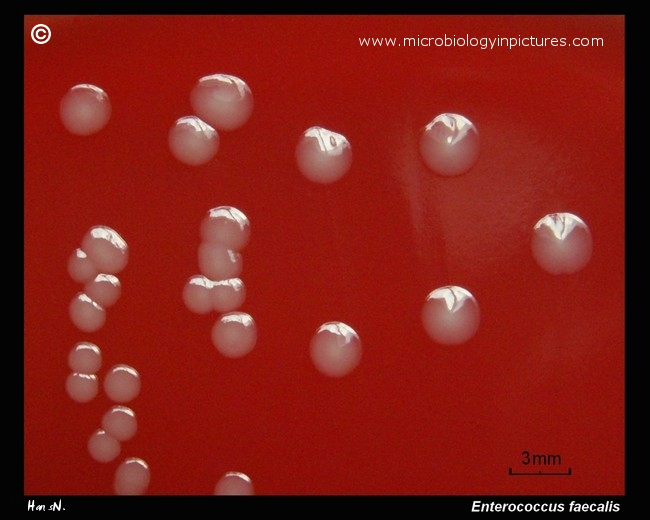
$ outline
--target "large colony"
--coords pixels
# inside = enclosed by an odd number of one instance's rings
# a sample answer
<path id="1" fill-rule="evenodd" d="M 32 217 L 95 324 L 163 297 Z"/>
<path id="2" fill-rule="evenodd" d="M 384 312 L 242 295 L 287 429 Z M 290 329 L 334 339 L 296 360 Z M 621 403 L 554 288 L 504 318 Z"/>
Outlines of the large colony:
<path id="1" fill-rule="evenodd" d="M 252 316 L 240 310 L 246 300 L 246 287 L 240 277 L 243 264 L 242 251 L 251 239 L 251 226 L 248 217 L 237 207 L 222 205 L 209 209 L 200 225 L 201 242 L 198 248 L 198 274 L 190 276 L 180 295 L 189 311 L 199 314 L 218 313 L 211 332 L 211 343 L 221 355 L 235 359 L 247 355 L 257 343 L 257 326 Z M 167 138 L 170 152 L 179 162 L 193 166 L 208 163 L 219 151 L 219 132 L 239 129 L 249 120 L 253 110 L 253 97 L 249 87 L 241 78 L 224 74 L 214 74 L 200 78 L 190 93 L 190 103 L 195 114 L 179 118 L 171 127 Z M 68 261 L 68 274 L 84 288 L 72 300 L 69 311 L 72 322 L 83 333 L 93 333 L 105 325 L 107 308 L 116 303 L 122 291 L 117 275 L 128 263 L 128 245 L 115 230 L 103 225 L 92 226 Z M 531 253 L 540 268 L 553 275 L 565 275 L 577 272 L 586 266 L 592 255 L 591 231 L 580 217 L 565 211 L 542 216 L 531 228 Z M 460 114 L 442 112 L 425 125 L 421 131 L 418 150 L 422 161 L 435 174 L 449 178 L 468 173 L 480 158 L 479 132 L 471 120 Z M 112 367 L 104 377 L 104 392 L 117 404 L 108 410 L 88 441 L 88 451 L 93 459 L 106 464 L 119 456 L 121 444 L 136 435 L 137 423 L 134 411 L 124 405 L 137 397 L 140 391 L 140 377 L 135 368 L 121 363 Z M 479 329 L 481 315 L 477 298 L 466 288 L 453 284 L 431 289 L 423 297 L 421 320 L 424 331 L 435 344 L 447 346 L 464 344 L 472 339 Z M 297 138 L 295 152 L 296 170 L 310 181 L 326 185 L 338 181 L 352 169 L 352 148 L 345 135 L 314 125 Z M 339 321 L 326 321 L 317 327 L 311 339 L 305 341 L 305 349 L 317 371 L 333 380 L 350 375 L 362 360 L 362 340 L 352 326 Z M 98 86 L 82 84 L 73 87 L 62 97 L 60 115 L 64 127 L 74 135 L 86 136 L 100 131 L 109 122 L 111 107 L 107 94 Z M 102 361 L 100 347 L 88 341 L 79 341 L 69 353 L 68 362 L 71 372 L 65 384 L 68 395 L 77 402 L 88 402 L 97 395 L 99 388 L 98 374 Z M 115 470 L 114 493 L 134 495 L 146 493 L 150 478 L 149 465 L 139 458 L 126 458 Z M 217 480 L 214 490 L 215 495 L 252 495 L 253 485 L 250 476 L 232 470 Z"/>

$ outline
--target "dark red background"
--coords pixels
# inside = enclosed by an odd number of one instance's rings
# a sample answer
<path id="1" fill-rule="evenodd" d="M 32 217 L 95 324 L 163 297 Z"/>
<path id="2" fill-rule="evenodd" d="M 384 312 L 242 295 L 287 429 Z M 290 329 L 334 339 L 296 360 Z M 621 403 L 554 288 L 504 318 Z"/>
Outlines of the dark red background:
<path id="1" fill-rule="evenodd" d="M 249 474 L 258 494 L 623 494 L 624 482 L 624 17 L 359 16 L 26 16 L 24 22 L 25 67 L 24 490 L 26 494 L 111 494 L 114 469 L 125 456 L 142 457 L 152 468 L 148 494 L 211 494 L 220 475 L 232 469 Z M 253 236 L 243 255 L 247 299 L 242 308 L 256 319 L 260 336 L 254 352 L 239 360 L 224 359 L 210 343 L 210 329 L 218 315 L 198 316 L 185 309 L 181 296 L 185 280 L 196 272 L 200 221 L 209 207 L 235 205 L 249 217 Z M 65 392 L 68 351 L 80 340 L 95 341 L 105 356 L 100 378 L 116 363 L 130 364 L 142 374 L 142 392 L 132 403 L 140 428 L 113 463 L 101 464 L 90 458 L 85 443 L 112 404 L 102 392 L 89 404 L 74 403 Z M 237 75 L 250 85 L 256 102 L 253 117 L 241 130 L 222 134 L 217 158 L 200 168 L 181 165 L 167 150 L 167 131 L 177 117 L 192 114 L 188 95 L 198 77 L 219 72 Z M 130 245 L 130 262 L 119 276 L 124 291 L 100 332 L 83 334 L 69 321 L 68 304 L 80 287 L 67 276 L 66 261 L 91 226 L 100 224 L 115 228 Z M 417 149 L 418 130 L 441 112 L 460 112 L 476 122 L 482 141 L 481 159 L 473 170 L 459 178 L 437 178 L 422 165 Z M 571 276 L 549 276 L 533 262 L 529 246 L 531 227 L 548 212 L 574 211 L 590 225 L 595 243 L 592 260 L 584 270 Z M 474 292 L 483 313 L 478 334 L 465 345 L 444 348 L 429 341 L 420 324 L 420 308 L 429 290 L 453 282 Z M 346 134 L 354 149 L 353 167 L 340 182 L 326 186 L 312 184 L 298 173 L 292 153 L 302 131 L 315 124 Z M 369 48 L 358 45 L 361 37 L 433 37 L 603 37 L 603 47 L 436 48 Z M 328 320 L 343 320 L 359 332 L 364 348 L 361 365 L 340 381 L 322 376 L 309 361 L 308 342 L 318 325 Z M 58 107 L 63 94 L 76 83 L 94 83 L 108 92 L 114 110 L 107 128 L 94 136 L 69 135 L 59 120 Z M 525 449 L 532 454 L 559 454 L 563 464 L 542 468 L 521 465 Z M 45 45 L 32 43 L 29 30 L 37 23 L 49 24 L 53 38 Z M 572 476 L 512 477 L 512 470 L 572 471 Z"/>

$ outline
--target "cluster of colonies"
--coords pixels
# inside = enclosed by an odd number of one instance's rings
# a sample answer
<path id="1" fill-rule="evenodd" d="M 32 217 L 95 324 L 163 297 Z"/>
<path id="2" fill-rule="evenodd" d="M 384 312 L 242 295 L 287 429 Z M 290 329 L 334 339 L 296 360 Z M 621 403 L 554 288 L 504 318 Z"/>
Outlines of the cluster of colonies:
<path id="1" fill-rule="evenodd" d="M 202 241 L 198 249 L 198 261 L 200 274 L 193 275 L 187 281 L 183 289 L 182 298 L 187 308 L 192 312 L 199 314 L 222 313 L 213 326 L 211 336 L 213 345 L 223 355 L 229 358 L 240 358 L 252 351 L 257 341 L 257 330 L 255 322 L 251 315 L 237 310 L 243 305 L 246 297 L 246 288 L 243 281 L 239 278 L 243 268 L 241 251 L 245 248 L 250 239 L 250 221 L 242 211 L 232 206 L 219 206 L 209 210 L 200 224 L 200 236 Z M 251 479 L 246 474 L 239 472 L 227 472 L 218 481 L 214 490 L 214 495 L 252 495 L 254 491 Z"/>
<path id="2" fill-rule="evenodd" d="M 94 226 L 83 237 L 81 247 L 74 251 L 68 260 L 68 272 L 73 280 L 84 285 L 84 289 L 73 298 L 69 310 L 71 319 L 75 326 L 85 332 L 93 332 L 100 329 L 106 322 L 106 308 L 115 304 L 121 295 L 121 284 L 115 275 L 124 269 L 128 261 L 128 246 L 122 237 L 112 228 L 105 226 Z M 131 439 L 137 431 L 137 423 L 134 411 L 126 406 L 118 405 L 108 410 L 102 419 L 101 424 L 89 438 L 87 447 L 92 459 L 106 464 L 118 457 L 121 451 L 121 443 Z M 66 391 L 73 401 L 82 403 L 89 402 L 97 396 L 99 384 L 97 375 L 102 363 L 101 351 L 96 344 L 84 341 L 76 344 L 68 355 L 68 364 L 71 370 L 66 382 Z M 108 398 L 117 403 L 125 403 L 134 399 L 140 392 L 140 376 L 133 367 L 121 363 L 112 367 L 106 375 L 103 387 Z M 114 481 L 115 493 L 121 495 L 134 495 L 143 494 L 149 485 L 149 466 L 140 458 L 128 457 L 116 469 Z M 68 102 L 65 106 L 69 112 L 75 105 Z M 83 109 L 81 115 L 88 116 Z"/>
<path id="3" fill-rule="evenodd" d="M 213 74 L 199 79 L 190 93 L 190 103 L 195 114 L 181 117 L 175 121 L 168 133 L 168 143 L 171 153 L 179 161 L 192 167 L 208 163 L 218 152 L 220 143 L 219 131 L 230 131 L 238 129 L 247 122 L 253 112 L 253 98 L 250 88 L 240 77 L 224 74 Z"/>
<path id="4" fill-rule="evenodd" d="M 592 256 L 592 239 L 590 230 L 584 221 L 575 214 L 567 212 L 557 212 L 545 215 L 533 226 L 531 242 L 532 255 L 539 266 L 548 273 L 556 275 L 576 273 L 586 266 Z M 437 174 L 450 177 L 466 173 L 475 165 L 479 157 L 480 147 L 479 134 L 474 124 L 464 116 L 452 113 L 444 113 L 439 115 L 426 125 L 421 133 L 419 143 L 420 156 L 427 167 Z"/>
<path id="5" fill-rule="evenodd" d="M 194 313 L 205 314 L 215 311 L 222 314 L 213 326 L 211 335 L 214 346 L 223 355 L 230 358 L 239 358 L 249 353 L 255 346 L 257 339 L 257 330 L 255 322 L 251 315 L 237 310 L 243 305 L 246 295 L 246 288 L 239 276 L 242 271 L 242 257 L 241 250 L 247 245 L 250 238 L 250 221 L 243 212 L 233 206 L 219 206 L 209 210 L 200 224 L 200 236 L 202 241 L 198 249 L 199 274 L 190 277 L 183 289 L 183 300 L 187 308 Z"/>
<path id="6" fill-rule="evenodd" d="M 218 152 L 219 138 L 217 130 L 233 130 L 243 125 L 251 115 L 253 104 L 250 90 L 241 79 L 223 74 L 201 77 L 191 94 L 191 104 L 198 115 L 179 118 L 169 133 L 169 145 L 173 155 L 182 162 L 192 165 L 204 164 Z M 86 284 L 83 292 L 78 294 L 70 305 L 70 315 L 73 322 L 81 331 L 92 332 L 101 328 L 106 320 L 105 308 L 115 303 L 121 294 L 121 285 L 114 274 L 122 270 L 129 258 L 126 244 L 115 231 L 104 226 L 92 228 L 81 247 L 72 254 L 68 263 L 68 272 L 75 281 Z M 213 328 L 214 345 L 227 356 L 236 357 L 253 348 L 255 341 L 250 335 L 252 318 L 244 313 L 227 312 L 240 307 L 245 297 L 245 286 L 237 277 L 241 268 L 241 256 L 230 266 L 232 278 L 216 280 L 213 284 L 214 310 L 225 313 Z M 111 116 L 111 105 L 107 94 L 96 85 L 80 84 L 70 89 L 61 100 L 60 115 L 64 127 L 73 134 L 84 136 L 96 133 L 105 127 Z M 109 462 L 119 455 L 121 443 L 134 435 L 137 428 L 133 411 L 123 406 L 112 408 L 105 416 L 99 429 L 89 439 L 88 448 L 92 457 L 101 462 Z M 69 362 L 73 372 L 65 383 L 68 394 L 77 402 L 89 402 L 98 392 L 97 370 L 101 364 L 101 354 L 97 346 L 86 342 L 78 344 L 69 355 Z M 116 494 L 143 494 L 149 483 L 149 467 L 142 459 L 128 458 L 116 470 L 114 486 Z M 127 365 L 116 365 L 107 375 L 104 386 L 107 395 L 116 402 L 126 402 L 136 397 L 140 389 L 139 373 Z M 246 495 L 253 493 L 252 481 L 242 472 L 227 472 L 217 483 L 214 494 Z M 209 265 L 207 272 L 220 277 L 210 260 L 216 258 L 219 266 L 220 246 L 203 245 L 199 263 Z M 192 279 L 189 285 L 201 284 L 209 279 L 199 276 Z M 246 224 L 244 235 L 250 232 L 247 220 L 239 211 Z M 207 243 L 211 241 L 209 228 L 213 225 L 207 223 Z M 188 298 L 193 300 L 194 287 L 189 287 Z M 242 334 L 240 330 L 242 323 L 248 331 Z M 109 243 L 94 242 L 103 239 Z"/>
<path id="7" fill-rule="evenodd" d="M 190 311 L 200 314 L 222 313 L 212 329 L 212 342 L 219 352 L 230 358 L 242 357 L 253 349 L 257 340 L 256 324 L 249 314 L 237 311 L 245 301 L 245 285 L 239 277 L 242 269 L 241 251 L 250 239 L 250 225 L 247 217 L 233 206 L 219 206 L 208 211 L 200 226 L 201 243 L 198 254 L 200 274 L 190 277 L 183 290 L 183 300 Z M 251 116 L 253 105 L 251 90 L 243 80 L 232 75 L 216 74 L 201 78 L 191 92 L 190 99 L 195 115 L 179 118 L 168 132 L 168 144 L 173 156 L 181 162 L 190 165 L 204 164 L 214 157 L 219 147 L 218 130 L 228 131 L 240 128 Z M 120 284 L 115 276 L 126 264 L 128 251 L 125 242 L 110 228 L 95 226 L 69 260 L 68 270 L 73 279 L 86 285 L 70 305 L 70 315 L 76 326 L 87 333 L 99 329 L 105 322 L 105 308 L 113 304 L 120 295 Z M 576 273 L 586 266 L 592 255 L 591 231 L 580 217 L 567 211 L 544 215 L 532 228 L 531 247 L 533 258 L 544 271 L 556 275 Z M 477 163 L 480 153 L 479 133 L 473 122 L 461 114 L 442 113 L 423 127 L 419 141 L 419 156 L 428 169 L 443 177 L 453 177 L 467 173 Z M 476 297 L 465 288 L 454 284 L 433 289 L 426 297 L 421 312 L 422 325 L 429 338 L 440 345 L 457 345 L 469 341 L 478 331 L 481 316 Z M 313 125 L 303 133 L 294 149 L 297 170 L 309 180 L 321 184 L 330 184 L 340 179 L 351 169 L 352 147 L 344 135 Z M 331 377 L 341 377 L 350 373 L 360 362 L 362 350 L 360 338 L 353 328 L 341 321 L 329 321 L 317 328 L 310 342 L 310 359 L 320 372 Z M 89 135 L 102 129 L 110 117 L 111 105 L 105 92 L 94 85 L 82 84 L 74 87 L 64 96 L 59 110 L 63 124 L 74 135 Z M 98 460 L 112 460 L 119 452 L 119 443 L 135 433 L 135 415 L 127 407 L 117 406 L 108 411 L 89 443 L 90 453 Z M 93 398 L 97 391 L 96 373 L 100 362 L 97 346 L 80 342 L 70 354 L 70 366 L 73 372 L 68 381 L 68 393 L 81 403 Z M 148 466 L 139 459 L 127 459 L 116 472 L 116 492 L 134 494 L 144 491 L 148 482 Z M 118 366 L 106 377 L 105 390 L 117 402 L 128 400 L 128 386 L 139 380 L 135 371 L 128 366 Z M 227 472 L 217 483 L 214 494 L 253 494 L 250 477 L 238 472 Z"/>
<path id="8" fill-rule="evenodd" d="M 68 261 L 68 272 L 73 280 L 84 285 L 83 291 L 77 293 L 71 302 L 69 310 L 71 319 L 77 328 L 85 332 L 93 332 L 98 330 L 106 323 L 106 308 L 115 304 L 121 295 L 121 284 L 116 274 L 122 271 L 128 262 L 128 246 L 122 237 L 110 227 L 99 225 L 91 228 L 83 237 L 81 247 L 74 250 Z"/>
<path id="9" fill-rule="evenodd" d="M 68 362 L 71 372 L 66 381 L 66 390 L 71 399 L 80 403 L 86 403 L 95 398 L 98 393 L 99 383 L 96 375 L 102 363 L 101 351 L 96 344 L 86 341 L 77 343 L 69 353 Z M 104 390 L 107 396 L 115 402 L 123 403 L 133 400 L 140 392 L 140 378 L 138 372 L 131 366 L 120 364 L 112 367 L 105 377 L 104 384 Z"/>

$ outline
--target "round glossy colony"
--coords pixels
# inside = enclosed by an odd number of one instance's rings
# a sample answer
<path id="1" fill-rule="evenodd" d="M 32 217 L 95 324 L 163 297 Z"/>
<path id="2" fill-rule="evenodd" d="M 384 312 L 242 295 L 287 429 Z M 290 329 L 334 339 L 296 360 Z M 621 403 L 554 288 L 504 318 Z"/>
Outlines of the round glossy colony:
<path id="1" fill-rule="evenodd" d="M 353 371 L 360 363 L 362 352 L 362 345 L 359 337 L 355 330 L 347 324 L 337 321 L 323 323 L 317 330 L 310 341 L 310 353 L 312 362 L 319 371 L 325 375 L 332 377 L 343 377 Z"/>
<path id="2" fill-rule="evenodd" d="M 198 258 L 199 270 L 201 274 L 212 280 L 223 280 L 240 277 L 243 267 L 243 260 L 242 256 L 239 252 L 232 250 L 221 244 L 207 242 L 203 242 L 199 245 L 198 252 Z"/>
<path id="3" fill-rule="evenodd" d="M 80 330 L 86 332 L 94 332 L 100 329 L 106 323 L 106 312 L 104 308 L 90 298 L 85 293 L 81 292 L 72 298 L 69 308 L 69 313 L 72 323 Z"/>
<path id="4" fill-rule="evenodd" d="M 89 438 L 87 447 L 90 454 L 93 459 L 99 462 L 104 463 L 112 461 L 120 454 L 121 448 L 120 442 L 102 429 L 97 429 Z"/>
<path id="5" fill-rule="evenodd" d="M 71 350 L 68 356 L 68 365 L 73 372 L 77 372 L 85 374 L 96 374 L 101 367 L 102 359 L 101 352 L 98 346 L 93 343 L 82 341 L 84 342 L 78 342 Z"/>
<path id="6" fill-rule="evenodd" d="M 253 98 L 250 88 L 242 79 L 235 76 L 224 74 L 215 74 L 201 77 L 192 90 L 190 96 L 191 105 L 196 114 L 218 130 L 230 131 L 242 127 L 249 119 L 253 110 Z"/>
<path id="7" fill-rule="evenodd" d="M 349 171 L 352 163 L 352 151 L 350 143 L 345 136 L 315 125 L 305 131 L 298 142 L 295 153 L 298 169 L 308 179 L 316 183 L 327 184 L 337 181 Z"/>
<path id="8" fill-rule="evenodd" d="M 253 350 L 257 340 L 257 329 L 254 319 L 249 314 L 242 312 L 230 312 L 222 315 L 215 323 L 212 329 L 211 336 L 213 344 L 220 353 L 226 357 L 231 358 L 239 358 L 244 356 Z"/>
<path id="9" fill-rule="evenodd" d="M 137 420 L 135 414 L 132 409 L 125 406 L 117 405 L 109 409 L 104 415 L 102 419 L 102 427 L 107 434 L 121 442 L 131 439 L 137 433 Z"/>
<path id="10" fill-rule="evenodd" d="M 120 464 L 116 470 L 114 478 L 114 490 L 116 495 L 144 495 L 150 483 L 150 470 L 148 465 L 143 459 L 132 457 L 126 459 Z"/>
<path id="11" fill-rule="evenodd" d="M 421 318 L 426 333 L 433 341 L 445 345 L 457 345 L 465 342 L 474 336 L 478 329 L 480 321 L 480 311 L 476 299 L 468 290 L 458 286 L 443 286 L 429 293 L 423 306 Z"/>
<path id="12" fill-rule="evenodd" d="M 87 282 L 84 287 L 85 294 L 94 301 L 103 307 L 107 308 L 115 304 L 119 299 L 121 295 L 121 284 L 118 278 L 114 275 L 100 273 L 93 279 Z"/>
<path id="13" fill-rule="evenodd" d="M 220 140 L 218 132 L 208 124 L 196 116 L 186 116 L 178 119 L 172 126 L 169 131 L 168 138 L 168 143 L 171 153 L 178 161 L 191 166 L 195 166 L 202 165 L 210 161 L 217 153 L 219 149 Z"/>
<path id="14" fill-rule="evenodd" d="M 89 84 L 78 84 L 71 88 L 63 97 L 60 103 L 60 118 L 65 128 L 73 134 L 84 136 L 94 134 L 105 127 L 111 117 L 111 104 L 108 95 L 99 87 Z"/>
<path id="15" fill-rule="evenodd" d="M 243 212 L 236 208 L 231 206 L 219 206 L 209 210 L 203 219 L 200 226 L 200 234 L 202 241 L 221 244 L 234 251 L 241 251 L 248 244 L 250 237 L 250 223 L 248 218 Z"/>
<path id="16" fill-rule="evenodd" d="M 73 372 L 67 377 L 65 386 L 68 396 L 75 401 L 81 403 L 89 402 L 97 396 L 99 386 L 97 376 L 93 374 L 88 374 Z"/>
<path id="17" fill-rule="evenodd" d="M 107 226 L 101 225 L 97 225 L 92 227 L 84 236 L 82 240 L 81 248 L 96 267 L 100 273 L 111 274 L 115 274 L 123 270 L 126 266 L 128 262 L 129 252 L 127 243 L 115 230 Z"/>
<path id="18" fill-rule="evenodd" d="M 93 279 L 99 272 L 95 265 L 82 249 L 78 248 L 70 255 L 68 262 L 68 272 L 73 281 L 80 283 L 85 283 Z"/>
<path id="19" fill-rule="evenodd" d="M 246 474 L 239 472 L 228 472 L 222 476 L 215 486 L 214 495 L 253 495 L 254 493 L 253 485 L 251 479 Z"/>
<path id="20" fill-rule="evenodd" d="M 212 296 L 211 294 L 214 282 L 203 275 L 194 275 L 188 279 L 183 288 L 182 298 L 185 305 L 191 312 L 198 314 L 207 314 L 213 310 Z"/>
<path id="21" fill-rule="evenodd" d="M 541 268 L 554 275 L 575 273 L 584 268 L 591 259 L 593 246 L 591 232 L 583 220 L 579 217 L 570 213 L 553 213 L 547 215 L 538 221 L 534 227 L 531 244 L 533 257 Z"/>
<path id="22" fill-rule="evenodd" d="M 115 402 L 121 403 L 128 402 L 136 398 L 139 394 L 141 386 L 141 382 L 139 374 L 133 367 L 123 364 L 119 364 L 111 368 L 104 380 L 104 390 L 107 396 Z"/>
<path id="23" fill-rule="evenodd" d="M 454 176 L 462 174 L 471 169 L 477 162 L 480 150 L 480 144 L 478 131 L 473 123 L 462 115 L 450 113 L 443 113 L 434 118 L 430 123 L 426 125 L 420 136 L 419 145 L 419 150 L 424 163 L 433 171 L 444 176 Z"/>

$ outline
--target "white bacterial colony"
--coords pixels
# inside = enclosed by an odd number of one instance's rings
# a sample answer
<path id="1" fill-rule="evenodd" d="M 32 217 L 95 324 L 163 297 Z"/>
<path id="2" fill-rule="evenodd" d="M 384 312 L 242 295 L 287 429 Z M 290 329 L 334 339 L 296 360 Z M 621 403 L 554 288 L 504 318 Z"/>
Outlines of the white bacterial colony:
<path id="1" fill-rule="evenodd" d="M 362 352 L 362 345 L 358 334 L 353 328 L 343 322 L 331 321 L 323 324 L 315 331 L 310 343 L 310 354 L 312 362 L 318 371 L 327 376 L 337 378 L 345 376 L 352 372 L 360 363 Z"/>
<path id="2" fill-rule="evenodd" d="M 576 273 L 584 268 L 591 259 L 593 246 L 591 231 L 581 218 L 571 213 L 550 213 L 541 219 L 534 225 L 531 243 L 532 254 L 535 260 L 542 269 L 553 275 L 571 274 Z"/>
<path id="3" fill-rule="evenodd" d="M 244 303 L 246 296 L 246 288 L 243 282 L 240 278 L 233 278 L 221 280 L 213 280 L 203 275 L 193 275 L 186 283 L 183 290 L 183 300 L 187 308 L 191 311 L 197 314 L 207 314 L 214 311 L 221 313 L 229 312 L 240 308 Z"/>
<path id="4" fill-rule="evenodd" d="M 352 148 L 347 138 L 343 135 L 318 126 L 314 126 L 308 129 L 302 134 L 296 146 L 295 157 L 298 169 L 308 180 L 322 184 L 330 184 L 339 180 L 350 170 L 352 163 Z"/>
<path id="5" fill-rule="evenodd" d="M 79 84 L 72 87 L 62 98 L 59 109 L 59 115 L 64 126 L 70 133 L 81 136 L 86 136 L 97 133 L 106 126 L 111 116 L 111 105 L 109 97 L 104 90 L 97 86 L 90 84 Z"/>
<path id="6" fill-rule="evenodd" d="M 252 481 L 249 476 L 241 472 L 230 471 L 224 474 L 218 481 L 214 490 L 214 495 L 222 495 L 241 496 L 254 495 L 254 489 Z"/>
<path id="7" fill-rule="evenodd" d="M 231 131 L 241 128 L 251 117 L 254 105 L 251 89 L 241 78 L 226 74 L 215 74 L 201 77 L 193 88 L 190 94 L 191 105 L 196 114 L 213 127 L 221 131 Z"/>
<path id="8" fill-rule="evenodd" d="M 97 396 L 99 388 L 98 380 L 96 375 L 78 372 L 71 372 L 68 376 L 65 383 L 66 391 L 70 398 L 77 402 L 82 403 L 89 402 Z"/>
<path id="9" fill-rule="evenodd" d="M 121 449 L 121 444 L 119 441 L 102 429 L 97 429 L 90 437 L 88 441 L 88 452 L 95 461 L 102 463 L 110 462 L 119 456 Z"/>
<path id="10" fill-rule="evenodd" d="M 117 403 L 126 403 L 131 401 L 139 395 L 141 387 L 140 375 L 136 369 L 128 365 L 123 364 L 119 364 L 112 367 L 104 379 L 104 390 L 107 396 L 113 401 Z"/>
<path id="11" fill-rule="evenodd" d="M 137 432 L 138 425 L 136 416 L 134 412 L 131 408 L 121 405 L 115 405 L 106 412 L 102 419 L 101 424 L 103 430 L 114 438 L 121 442 L 127 441 L 134 437 Z"/>
<path id="12" fill-rule="evenodd" d="M 134 457 L 129 457 L 119 464 L 116 470 L 114 478 L 114 491 L 116 495 L 144 495 L 150 483 L 150 470 L 148 464 L 140 458 Z"/>
<path id="13" fill-rule="evenodd" d="M 212 343 L 219 352 L 226 357 L 231 358 L 240 358 L 251 352 L 255 346 L 257 341 L 257 327 L 253 318 L 249 313 L 237 311 L 222 314 L 212 327 L 211 335 Z"/>
<path id="14" fill-rule="evenodd" d="M 442 176 L 455 176 L 463 174 L 470 170 L 478 160 L 480 149 L 479 133 L 476 127 L 467 117 L 454 113 L 444 113 L 437 116 L 429 123 L 425 127 L 421 133 L 419 143 L 420 154 L 426 166 L 436 173 Z"/>
<path id="15" fill-rule="evenodd" d="M 185 116 L 176 120 L 169 131 L 168 138 L 168 142 L 171 153 L 178 161 L 191 166 L 196 166 L 204 164 L 210 161 L 218 153 L 220 142 L 220 138 L 218 132 L 208 124 L 196 116 Z"/>
<path id="16" fill-rule="evenodd" d="M 422 324 L 428 336 L 434 341 L 443 345 L 458 345 L 466 342 L 476 334 L 480 321 L 480 310 L 476 299 L 467 289 L 457 286 L 443 286 L 432 291 L 428 294 L 422 309 Z"/>

